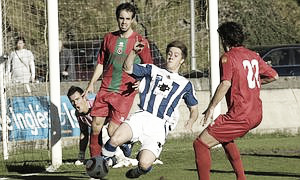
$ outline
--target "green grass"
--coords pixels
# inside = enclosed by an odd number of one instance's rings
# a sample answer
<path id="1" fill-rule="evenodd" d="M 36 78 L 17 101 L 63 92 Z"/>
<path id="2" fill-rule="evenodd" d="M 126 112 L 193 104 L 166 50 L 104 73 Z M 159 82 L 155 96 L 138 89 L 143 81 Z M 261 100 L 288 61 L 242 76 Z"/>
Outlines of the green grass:
<path id="1" fill-rule="evenodd" d="M 289 136 L 280 134 L 262 135 L 254 135 L 250 134 L 240 139 L 236 140 L 241 152 L 247 178 L 247 180 L 300 180 L 300 135 L 294 136 Z M 152 172 L 140 178 L 142 180 L 197 180 L 197 174 L 194 161 L 194 152 L 192 147 L 193 137 L 181 137 L 183 138 L 171 139 L 168 140 L 161 155 L 161 160 L 165 163 L 162 165 L 155 165 Z M 85 172 L 85 166 L 76 166 L 71 163 L 64 163 L 55 173 L 46 173 L 44 164 L 38 163 L 34 163 L 18 165 L 9 165 L 7 175 L 0 176 L 9 179 L 15 179 L 36 180 L 41 179 L 70 180 L 89 179 Z M 217 148 L 212 150 L 212 159 L 211 180 L 234 180 L 235 176 L 222 148 Z M 124 175 L 129 168 L 111 169 L 106 179 L 109 180 L 115 180 L 126 179 Z M 64 149 L 64 162 L 74 160 L 77 155 L 76 147 Z M 135 146 L 133 157 L 136 154 L 138 146 Z M 24 174 L 34 173 L 25 177 Z"/>

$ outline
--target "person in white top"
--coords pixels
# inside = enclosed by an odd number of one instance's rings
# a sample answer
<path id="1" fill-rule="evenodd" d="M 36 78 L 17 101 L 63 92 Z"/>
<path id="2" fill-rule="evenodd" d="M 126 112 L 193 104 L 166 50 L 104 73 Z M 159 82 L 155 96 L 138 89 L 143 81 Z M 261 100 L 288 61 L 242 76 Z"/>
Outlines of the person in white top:
<path id="1" fill-rule="evenodd" d="M 7 71 L 6 72 L 11 76 L 10 78 L 12 82 L 17 83 L 24 83 L 35 82 L 35 70 L 34 57 L 31 51 L 24 48 L 25 46 L 25 41 L 24 37 L 18 37 L 16 41 L 16 49 L 12 52 L 11 53 L 8 59 L 6 66 Z"/>

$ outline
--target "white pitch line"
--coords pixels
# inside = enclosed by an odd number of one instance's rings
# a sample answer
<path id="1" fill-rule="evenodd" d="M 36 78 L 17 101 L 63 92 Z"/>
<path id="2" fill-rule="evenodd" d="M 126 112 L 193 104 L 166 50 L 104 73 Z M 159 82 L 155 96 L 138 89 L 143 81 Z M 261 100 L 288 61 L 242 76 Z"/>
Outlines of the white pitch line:
<path id="1" fill-rule="evenodd" d="M 33 176 L 40 175 L 40 173 L 33 173 L 29 174 L 26 174 L 20 175 L 25 177 L 28 176 Z"/>

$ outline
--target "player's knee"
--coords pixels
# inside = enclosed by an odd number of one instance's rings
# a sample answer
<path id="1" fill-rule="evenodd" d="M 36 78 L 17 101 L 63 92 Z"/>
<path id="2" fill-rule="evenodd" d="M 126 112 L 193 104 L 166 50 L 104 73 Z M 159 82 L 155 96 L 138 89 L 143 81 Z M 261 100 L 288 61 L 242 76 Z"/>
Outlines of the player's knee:
<path id="1" fill-rule="evenodd" d="M 144 159 L 140 159 L 139 164 L 140 168 L 142 168 L 144 170 L 150 169 L 152 165 L 153 161 L 151 161 Z"/>
<path id="2" fill-rule="evenodd" d="M 205 148 L 208 148 L 209 150 L 209 146 L 203 142 L 200 138 L 196 138 L 193 143 L 194 150 Z"/>
<path id="3" fill-rule="evenodd" d="M 112 134 L 114 134 L 116 130 L 120 125 L 112 122 L 110 122 L 109 125 L 108 130 L 108 134 L 110 137 L 114 135 Z"/>
<path id="4" fill-rule="evenodd" d="M 116 147 L 122 144 L 122 142 L 121 142 L 119 137 L 114 135 L 114 136 L 111 137 L 109 141 L 109 142 L 112 146 Z"/>
<path id="5" fill-rule="evenodd" d="M 197 149 L 199 145 L 197 144 L 199 144 L 198 139 L 197 137 L 193 142 L 193 145 L 194 149 Z"/>

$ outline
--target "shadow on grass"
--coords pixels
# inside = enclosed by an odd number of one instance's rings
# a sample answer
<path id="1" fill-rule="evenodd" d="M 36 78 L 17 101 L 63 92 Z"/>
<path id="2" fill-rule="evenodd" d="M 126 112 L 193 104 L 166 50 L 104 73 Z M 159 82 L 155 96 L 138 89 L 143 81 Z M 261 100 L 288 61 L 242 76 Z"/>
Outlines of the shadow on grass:
<path id="1" fill-rule="evenodd" d="M 21 174 L 26 173 L 38 173 L 43 172 L 45 171 L 45 167 L 44 166 L 32 165 L 28 165 L 24 164 L 22 165 L 6 165 L 7 169 L 8 172 L 12 172 L 23 173 Z"/>
<path id="2" fill-rule="evenodd" d="M 248 175 L 264 176 L 268 176 L 283 177 L 291 177 L 300 178 L 300 174 L 284 172 L 272 172 L 256 171 L 245 171 L 245 174 Z M 229 171 L 217 170 L 211 170 L 212 173 L 234 173 L 233 171 Z"/>
<path id="3" fill-rule="evenodd" d="M 36 175 L 32 174 L 34 175 L 28 175 L 24 176 L 23 174 L 23 176 L 19 175 L 10 175 L 5 177 L 8 178 L 16 179 L 29 180 L 42 180 L 40 179 L 47 180 L 54 180 L 52 179 L 59 180 L 71 180 L 88 179 L 88 177 L 85 177 L 81 176 L 83 177 L 73 176 L 67 176 L 51 175 Z"/>
<path id="4" fill-rule="evenodd" d="M 289 177 L 300 178 L 300 174 L 284 172 L 272 172 L 256 171 L 245 171 L 245 174 L 248 175 L 262 176 L 266 176 L 283 177 Z M 230 174 L 235 172 L 233 171 L 217 170 L 212 170 L 209 172 L 214 173 L 221 173 Z M 188 171 L 197 171 L 197 169 L 185 169 Z"/>
<path id="5" fill-rule="evenodd" d="M 245 153 L 240 154 L 243 156 L 250 156 L 265 157 L 274 157 L 279 158 L 277 157 L 282 158 L 291 158 L 300 159 L 300 156 L 294 155 L 288 155 L 272 154 L 259 154 L 253 153 L 249 154 Z"/>

